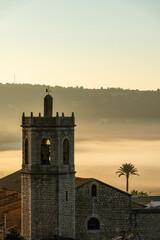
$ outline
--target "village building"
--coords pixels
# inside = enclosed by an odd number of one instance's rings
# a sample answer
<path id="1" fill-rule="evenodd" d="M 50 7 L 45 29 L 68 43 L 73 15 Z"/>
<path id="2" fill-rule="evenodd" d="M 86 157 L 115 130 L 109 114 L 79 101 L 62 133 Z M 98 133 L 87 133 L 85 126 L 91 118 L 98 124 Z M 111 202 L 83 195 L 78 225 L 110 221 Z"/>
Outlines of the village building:
<path id="1" fill-rule="evenodd" d="M 22 151 L 23 155 L 22 162 L 22 169 L 1 179 L 0 180 L 0 228 L 9 233 L 12 229 L 17 229 L 26 240 L 30 240 L 47 239 L 51 238 L 58 239 L 62 238 L 67 239 L 92 240 L 111 239 L 120 233 L 138 232 L 146 240 L 156 240 L 160 239 L 160 209 L 154 207 L 146 209 L 144 204 L 137 202 L 132 199 L 130 194 L 93 178 L 83 178 L 75 177 L 74 152 L 74 138 L 75 118 L 73 112 L 71 116 L 67 117 L 62 113 L 61 117 L 57 112 L 56 116 L 52 116 L 53 101 L 52 96 L 48 94 L 44 99 L 44 116 L 39 115 L 38 117 L 33 116 L 33 113 L 27 118 L 23 112 L 22 121 Z"/>

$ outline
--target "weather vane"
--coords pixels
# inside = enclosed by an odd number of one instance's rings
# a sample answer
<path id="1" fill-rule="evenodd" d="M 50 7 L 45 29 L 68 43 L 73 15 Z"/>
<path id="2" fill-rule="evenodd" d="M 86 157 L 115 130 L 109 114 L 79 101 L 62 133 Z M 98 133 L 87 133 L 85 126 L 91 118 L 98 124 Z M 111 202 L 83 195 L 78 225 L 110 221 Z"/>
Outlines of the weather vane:
<path id="1" fill-rule="evenodd" d="M 48 86 L 48 89 L 47 87 L 46 92 L 48 92 L 48 96 L 49 94 L 49 93 L 53 91 L 50 90 L 50 86 Z"/>

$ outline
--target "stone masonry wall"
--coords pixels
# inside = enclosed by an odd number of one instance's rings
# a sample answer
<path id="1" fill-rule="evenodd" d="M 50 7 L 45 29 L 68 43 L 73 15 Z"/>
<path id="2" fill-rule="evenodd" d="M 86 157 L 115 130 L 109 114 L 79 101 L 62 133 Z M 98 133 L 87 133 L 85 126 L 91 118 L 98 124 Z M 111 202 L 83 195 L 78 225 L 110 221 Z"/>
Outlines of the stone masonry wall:
<path id="1" fill-rule="evenodd" d="M 116 236 L 117 233 L 121 231 L 129 231 L 131 228 L 131 206 L 130 195 L 126 194 L 96 180 L 93 180 L 77 188 L 76 189 L 76 239 L 85 240 L 100 240 L 105 237 L 109 240 Z M 87 228 L 88 220 L 93 217 L 98 219 L 100 223 L 100 230 L 88 230 Z M 92 197 L 91 190 L 94 183 L 97 187 L 97 197 Z"/>
<path id="2" fill-rule="evenodd" d="M 31 234 L 31 239 L 43 239 L 41 238 L 52 236 L 57 234 L 57 223 L 58 221 L 57 216 L 58 218 L 57 211 L 57 200 L 58 202 L 57 195 L 58 190 L 57 187 L 57 176 L 55 175 L 47 175 L 43 174 L 45 175 L 34 175 L 32 176 L 31 195 L 31 229 L 32 236 Z"/>
<path id="3" fill-rule="evenodd" d="M 132 228 L 133 232 L 138 233 L 143 239 L 148 240 L 160 240 L 160 209 L 134 209 L 132 212 Z"/>
<path id="4" fill-rule="evenodd" d="M 59 236 L 74 238 L 75 236 L 75 176 L 74 155 L 74 128 L 62 128 L 57 131 L 58 145 L 58 169 L 59 173 L 58 182 L 58 198 L 59 230 Z M 67 138 L 69 142 L 69 164 L 66 164 L 68 165 L 63 164 L 63 140 Z"/>
<path id="5" fill-rule="evenodd" d="M 61 175 L 59 178 L 59 236 L 71 237 L 74 238 L 75 236 L 75 183 L 74 174 L 72 173 L 73 174 L 69 174 Z"/>
<path id="6" fill-rule="evenodd" d="M 22 174 L 21 179 L 21 233 L 23 237 L 27 240 L 31 238 L 31 203 L 30 205 L 31 199 L 31 176 L 27 174 Z"/>
<path id="7" fill-rule="evenodd" d="M 11 210 L 11 209 L 15 208 L 19 208 L 21 206 L 20 203 L 20 193 L 17 192 L 17 193 L 12 194 L 8 193 L 8 197 L 5 192 L 7 192 L 7 190 L 4 190 L 4 195 L 6 196 L 2 197 L 1 195 L 0 202 L 0 223 L 3 223 L 4 221 L 4 213 Z"/>
<path id="8" fill-rule="evenodd" d="M 68 117 L 57 118 L 55 127 L 54 124 L 54 118 L 35 118 L 31 117 L 31 123 L 25 123 L 25 118 L 23 118 L 23 153 L 22 176 L 22 234 L 27 240 L 40 239 L 55 235 L 66 237 L 75 237 L 75 181 L 74 158 L 74 117 Z M 41 165 L 41 141 L 47 138 L 50 142 L 50 152 L 51 160 L 49 165 Z M 63 141 L 67 138 L 69 142 L 69 164 L 63 164 Z M 28 140 L 28 164 L 26 164 L 24 160 L 25 154 L 25 144 L 24 144 L 26 137 Z"/>
<path id="9" fill-rule="evenodd" d="M 14 229 L 16 229 L 20 234 L 21 226 L 21 207 L 20 207 L 13 209 L 7 212 L 5 218 L 6 216 L 6 231 L 7 233 Z"/>

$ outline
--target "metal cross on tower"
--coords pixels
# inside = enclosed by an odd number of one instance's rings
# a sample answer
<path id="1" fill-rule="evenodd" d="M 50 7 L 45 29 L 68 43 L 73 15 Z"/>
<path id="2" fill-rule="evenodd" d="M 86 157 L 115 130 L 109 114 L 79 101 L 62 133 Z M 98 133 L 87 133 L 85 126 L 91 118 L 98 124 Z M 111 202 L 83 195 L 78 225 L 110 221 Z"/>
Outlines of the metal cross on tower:
<path id="1" fill-rule="evenodd" d="M 48 96 L 50 92 L 53 92 L 49 89 L 50 87 L 49 85 L 48 88 L 47 87 L 46 92 L 48 92 Z"/>

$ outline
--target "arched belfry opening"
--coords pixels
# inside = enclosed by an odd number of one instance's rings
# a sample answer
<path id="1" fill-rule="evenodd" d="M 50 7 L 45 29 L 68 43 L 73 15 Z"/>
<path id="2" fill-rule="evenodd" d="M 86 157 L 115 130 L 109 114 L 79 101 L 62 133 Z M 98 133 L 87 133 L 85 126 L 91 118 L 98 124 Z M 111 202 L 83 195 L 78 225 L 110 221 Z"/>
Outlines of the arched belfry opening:
<path id="1" fill-rule="evenodd" d="M 41 165 L 50 165 L 51 159 L 51 148 L 49 139 L 44 139 L 42 140 L 41 141 Z"/>
<path id="2" fill-rule="evenodd" d="M 68 139 L 64 139 L 63 144 L 63 164 L 69 164 L 69 140 Z"/>
<path id="3" fill-rule="evenodd" d="M 28 139 L 26 137 L 25 142 L 25 154 L 24 158 L 25 160 L 25 164 L 28 164 Z"/>
<path id="4" fill-rule="evenodd" d="M 100 224 L 98 219 L 96 218 L 91 218 L 90 220 L 89 218 L 88 225 L 88 230 L 96 230 L 100 229 Z"/>

